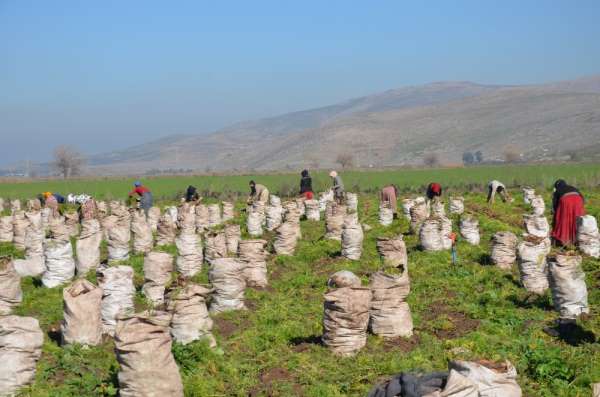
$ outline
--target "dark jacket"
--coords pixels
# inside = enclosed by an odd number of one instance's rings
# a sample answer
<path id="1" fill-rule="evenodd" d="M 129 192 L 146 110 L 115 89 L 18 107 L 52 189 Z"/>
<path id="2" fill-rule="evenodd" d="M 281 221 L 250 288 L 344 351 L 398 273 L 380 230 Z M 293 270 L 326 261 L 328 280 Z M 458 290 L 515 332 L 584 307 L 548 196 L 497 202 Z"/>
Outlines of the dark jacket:
<path id="1" fill-rule="evenodd" d="M 199 197 L 199 195 L 196 188 L 195 187 L 190 185 L 187 189 L 185 198 L 186 202 L 189 202 L 197 200 Z"/>
<path id="2" fill-rule="evenodd" d="M 300 185 L 300 194 L 302 194 L 308 192 L 313 192 L 312 187 L 312 179 L 310 176 L 306 176 L 301 178 Z"/>
<path id="3" fill-rule="evenodd" d="M 554 186 L 555 190 L 553 197 L 553 211 L 556 212 L 561 198 L 568 193 L 578 193 L 583 199 L 583 195 L 579 191 L 579 190 L 574 187 L 567 184 L 564 180 L 561 179 L 556 181 Z"/>

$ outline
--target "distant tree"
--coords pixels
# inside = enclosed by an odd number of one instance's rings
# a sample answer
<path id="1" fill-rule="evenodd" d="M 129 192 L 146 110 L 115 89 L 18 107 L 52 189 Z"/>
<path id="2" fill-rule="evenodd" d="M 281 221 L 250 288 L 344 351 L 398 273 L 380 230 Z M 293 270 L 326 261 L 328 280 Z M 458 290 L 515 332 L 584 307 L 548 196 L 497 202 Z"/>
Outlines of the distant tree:
<path id="1" fill-rule="evenodd" d="M 74 148 L 66 145 L 62 145 L 55 148 L 54 153 L 54 167 L 65 179 L 73 176 L 80 175 L 82 167 L 84 163 L 84 159 L 81 153 Z"/>
<path id="2" fill-rule="evenodd" d="M 423 158 L 423 161 L 425 165 L 429 167 L 433 167 L 439 165 L 440 163 L 439 155 L 436 153 L 431 152 L 433 153 L 426 153 Z"/>
<path id="3" fill-rule="evenodd" d="M 336 159 L 336 163 L 340 164 L 341 167 L 345 169 L 348 168 L 352 167 L 354 163 L 354 156 L 350 153 L 339 153 Z"/>
<path id="4" fill-rule="evenodd" d="M 464 152 L 462 156 L 463 163 L 466 165 L 470 165 L 474 163 L 475 161 L 475 157 L 473 153 L 471 152 Z"/>
<path id="5" fill-rule="evenodd" d="M 480 151 L 478 151 L 474 153 L 474 158 L 475 162 L 480 163 L 484 162 L 483 161 L 483 153 Z"/>
<path id="6" fill-rule="evenodd" d="M 521 157 L 521 153 L 517 147 L 513 145 L 510 145 L 505 148 L 503 153 L 505 161 L 509 163 L 513 163 L 519 161 Z"/>

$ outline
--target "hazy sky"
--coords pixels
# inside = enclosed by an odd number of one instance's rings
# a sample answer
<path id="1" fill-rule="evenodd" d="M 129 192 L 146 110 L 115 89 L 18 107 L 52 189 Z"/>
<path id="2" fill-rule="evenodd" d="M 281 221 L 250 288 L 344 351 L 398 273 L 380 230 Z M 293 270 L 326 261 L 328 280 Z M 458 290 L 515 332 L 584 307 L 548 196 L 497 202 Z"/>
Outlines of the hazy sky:
<path id="1" fill-rule="evenodd" d="M 539 83 L 600 73 L 600 1 L 417 1 L 210 1 L 120 1 L 0 0 L 0 136 L 3 150 L 0 165 L 23 159 L 46 160 L 56 144 L 69 143 L 90 154 L 145 142 L 164 135 L 206 133 L 235 122 L 318 106 L 397 87 L 442 80 L 468 80 L 487 83 Z"/>

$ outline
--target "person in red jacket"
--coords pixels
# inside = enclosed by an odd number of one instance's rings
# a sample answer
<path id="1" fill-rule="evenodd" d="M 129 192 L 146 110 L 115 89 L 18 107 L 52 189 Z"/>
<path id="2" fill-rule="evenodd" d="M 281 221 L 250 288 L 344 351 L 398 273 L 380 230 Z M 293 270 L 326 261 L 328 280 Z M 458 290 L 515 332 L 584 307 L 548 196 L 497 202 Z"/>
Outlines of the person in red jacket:
<path id="1" fill-rule="evenodd" d="M 427 189 L 426 196 L 429 201 L 436 200 L 440 198 L 442 194 L 442 186 L 438 183 L 434 182 L 429 184 Z"/>
<path id="2" fill-rule="evenodd" d="M 575 187 L 568 185 L 564 180 L 560 179 L 555 182 L 555 191 L 553 197 L 553 227 L 551 235 L 557 245 L 567 246 L 576 244 L 577 224 L 577 218 L 586 214 L 584 206 L 584 199 L 582 194 Z"/>
<path id="3" fill-rule="evenodd" d="M 152 194 L 150 190 L 144 186 L 137 180 L 134 184 L 134 188 L 129 194 L 130 197 L 136 194 L 140 197 L 140 206 L 144 211 L 147 216 L 149 211 L 153 204 L 153 198 Z"/>

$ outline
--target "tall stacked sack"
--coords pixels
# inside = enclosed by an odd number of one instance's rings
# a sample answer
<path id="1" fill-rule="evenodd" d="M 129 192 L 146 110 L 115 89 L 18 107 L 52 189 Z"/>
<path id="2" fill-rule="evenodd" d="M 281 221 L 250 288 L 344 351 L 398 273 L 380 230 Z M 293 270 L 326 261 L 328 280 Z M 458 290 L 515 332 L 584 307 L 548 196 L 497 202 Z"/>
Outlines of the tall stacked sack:
<path id="1" fill-rule="evenodd" d="M 265 208 L 266 226 L 267 231 L 273 231 L 281 225 L 283 221 L 283 216 L 284 210 L 281 204 L 281 201 L 279 197 L 272 194 L 269 199 L 269 205 Z M 258 226 L 255 227 L 258 228 Z"/>
<path id="2" fill-rule="evenodd" d="M 518 264 L 521 283 L 526 290 L 535 294 L 542 295 L 549 287 L 548 281 L 549 273 L 548 275 L 547 256 L 551 249 L 550 241 L 546 239 L 529 236 L 524 239 L 518 246 Z"/>
<path id="3" fill-rule="evenodd" d="M 343 257 L 353 260 L 359 260 L 362 254 L 362 246 L 364 235 L 361 224 L 359 222 L 358 215 L 355 211 L 347 215 L 344 220 L 341 239 L 342 244 L 341 253 Z"/>
<path id="4" fill-rule="evenodd" d="M 423 197 L 419 197 L 412 202 L 412 206 L 410 208 L 410 231 L 414 234 L 418 234 L 422 224 L 429 216 L 429 210 L 426 201 Z"/>
<path id="5" fill-rule="evenodd" d="M 347 211 L 347 207 L 332 201 L 327 203 L 327 206 L 325 212 L 325 223 L 326 231 L 325 238 L 335 240 L 341 241 L 343 226 Z"/>
<path id="6" fill-rule="evenodd" d="M 550 285 L 553 301 L 555 308 L 559 313 L 561 319 L 573 320 L 582 314 L 589 313 L 587 286 L 585 280 L 585 274 L 581 266 L 582 257 L 571 253 L 553 255 L 548 258 L 548 262 L 550 277 Z"/>
<path id="7" fill-rule="evenodd" d="M 599 233 L 597 222 L 595 216 L 587 215 L 578 218 L 577 223 L 577 243 L 580 250 L 587 255 L 596 258 L 600 258 L 600 231 Z"/>

